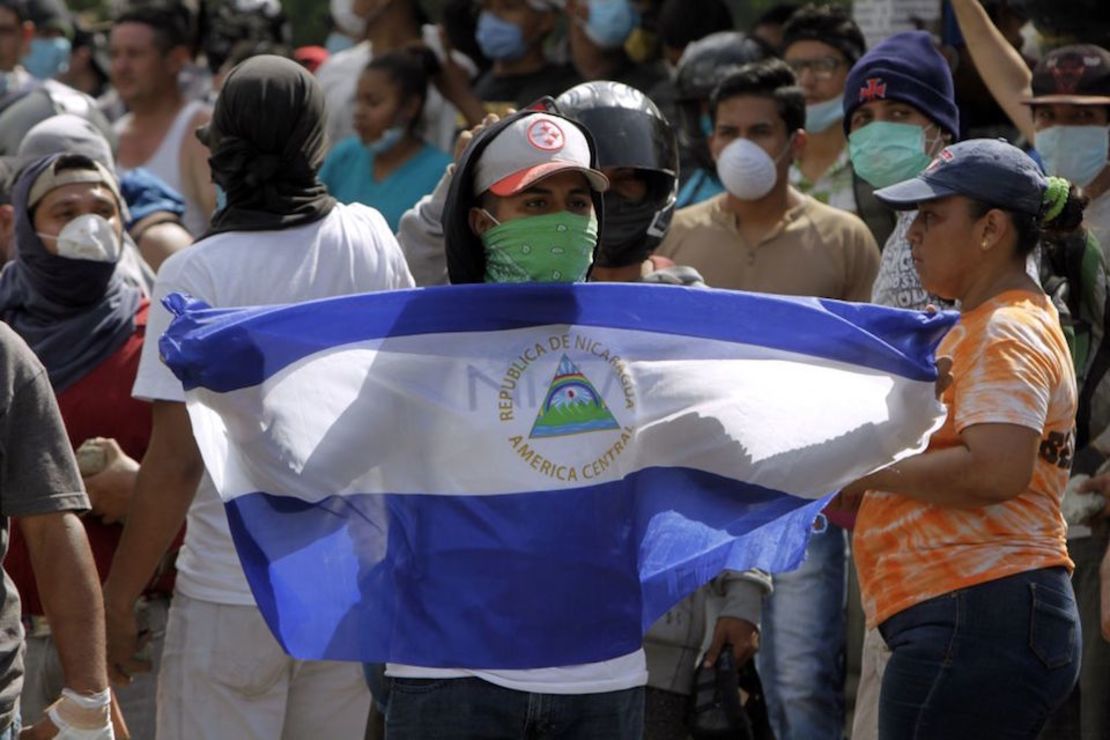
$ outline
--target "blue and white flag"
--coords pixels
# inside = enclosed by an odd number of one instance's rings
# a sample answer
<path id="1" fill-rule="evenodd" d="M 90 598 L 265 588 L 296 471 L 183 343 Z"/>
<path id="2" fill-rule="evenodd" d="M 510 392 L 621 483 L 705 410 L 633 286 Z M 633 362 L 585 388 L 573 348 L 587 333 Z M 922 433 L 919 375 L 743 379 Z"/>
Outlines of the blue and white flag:
<path id="1" fill-rule="evenodd" d="M 228 513 L 233 537 L 258 605 L 281 645 L 295 657 L 486 669 L 516 669 L 583 664 L 637 651 L 644 631 L 669 607 L 726 568 L 783 571 L 799 565 L 813 523 L 831 492 L 869 472 L 923 449 L 945 412 L 934 396 L 934 349 L 956 318 L 830 301 L 647 285 L 539 285 L 464 286 L 357 295 L 288 306 L 217 310 L 175 294 L 165 302 L 177 317 L 161 340 L 162 357 L 184 383 L 195 437 Z"/>

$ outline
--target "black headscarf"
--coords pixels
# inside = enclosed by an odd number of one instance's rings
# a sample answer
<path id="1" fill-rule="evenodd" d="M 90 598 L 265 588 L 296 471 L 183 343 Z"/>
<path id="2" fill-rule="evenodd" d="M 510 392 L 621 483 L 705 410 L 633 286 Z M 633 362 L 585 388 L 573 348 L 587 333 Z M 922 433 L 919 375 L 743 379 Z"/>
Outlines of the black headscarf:
<path id="1" fill-rule="evenodd" d="M 67 154 L 48 156 L 31 164 L 18 178 L 13 195 L 15 255 L 0 275 L 0 318 L 24 339 L 46 368 L 55 391 L 63 391 L 117 351 L 135 333 L 135 315 L 141 300 L 140 290 L 123 279 L 117 264 L 60 257 L 49 253 L 36 233 L 28 207 L 29 193 L 38 176 Z"/>
<path id="2" fill-rule="evenodd" d="M 297 63 L 278 56 L 260 55 L 244 61 L 229 73 L 218 97 L 210 124 L 198 133 L 211 152 L 209 161 L 214 181 L 224 190 L 228 202 L 213 215 L 209 232 L 278 230 L 314 222 L 326 216 L 336 203 L 316 176 L 325 156 L 325 97 L 315 78 Z"/>

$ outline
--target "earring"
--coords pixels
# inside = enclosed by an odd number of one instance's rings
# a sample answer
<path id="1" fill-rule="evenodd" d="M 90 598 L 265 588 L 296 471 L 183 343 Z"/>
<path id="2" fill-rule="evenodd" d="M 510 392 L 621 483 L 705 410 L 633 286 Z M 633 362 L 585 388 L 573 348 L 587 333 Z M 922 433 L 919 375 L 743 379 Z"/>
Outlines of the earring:
<path id="1" fill-rule="evenodd" d="M 988 248 L 988 243 L 986 239 L 984 239 L 981 243 L 981 250 L 986 251 Z"/>

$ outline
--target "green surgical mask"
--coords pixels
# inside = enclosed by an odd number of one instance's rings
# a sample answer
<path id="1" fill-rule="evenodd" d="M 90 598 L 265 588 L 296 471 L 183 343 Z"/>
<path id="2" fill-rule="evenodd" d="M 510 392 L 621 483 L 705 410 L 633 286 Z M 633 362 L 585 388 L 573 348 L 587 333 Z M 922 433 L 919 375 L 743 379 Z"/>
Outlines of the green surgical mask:
<path id="1" fill-rule="evenodd" d="M 913 178 L 922 172 L 932 159 L 926 152 L 926 130 L 919 125 L 875 121 L 851 133 L 849 137 L 849 154 L 855 173 L 876 188 L 883 188 Z"/>
<path id="2" fill-rule="evenodd" d="M 598 223 L 595 215 L 585 216 L 562 211 L 557 213 L 520 218 L 498 224 L 481 235 L 486 257 L 485 281 L 491 283 L 550 282 L 571 283 L 584 281 L 592 260 L 598 237 Z"/>

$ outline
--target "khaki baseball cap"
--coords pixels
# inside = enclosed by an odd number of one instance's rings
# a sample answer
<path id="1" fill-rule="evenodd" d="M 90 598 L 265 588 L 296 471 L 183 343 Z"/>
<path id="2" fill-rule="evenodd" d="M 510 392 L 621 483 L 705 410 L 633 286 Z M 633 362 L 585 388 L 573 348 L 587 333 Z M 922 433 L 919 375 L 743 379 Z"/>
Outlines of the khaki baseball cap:
<path id="1" fill-rule="evenodd" d="M 43 170 L 34 181 L 28 195 L 28 209 L 33 209 L 49 192 L 66 185 L 79 183 L 100 184 L 113 193 L 122 214 L 127 214 L 126 202 L 120 192 L 116 177 L 97 161 L 87 160 L 90 166 L 77 167 L 65 166 L 68 155 L 63 155 Z M 64 165 L 59 170 L 59 164 Z"/>
<path id="2" fill-rule="evenodd" d="M 586 137 L 579 127 L 568 120 L 540 113 L 520 118 L 500 132 L 483 151 L 475 167 L 475 192 L 480 194 L 488 191 L 502 197 L 514 195 L 526 189 L 540 180 L 560 172 L 577 171 L 585 175 L 593 191 L 604 192 L 609 188 L 609 181 L 603 173 L 590 167 L 591 160 L 590 149 Z"/>

